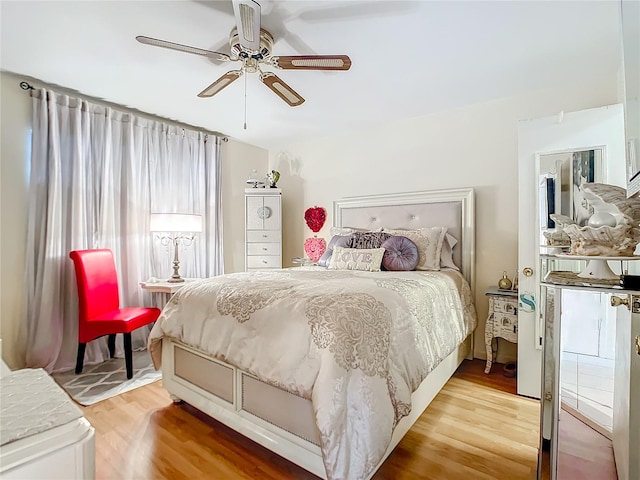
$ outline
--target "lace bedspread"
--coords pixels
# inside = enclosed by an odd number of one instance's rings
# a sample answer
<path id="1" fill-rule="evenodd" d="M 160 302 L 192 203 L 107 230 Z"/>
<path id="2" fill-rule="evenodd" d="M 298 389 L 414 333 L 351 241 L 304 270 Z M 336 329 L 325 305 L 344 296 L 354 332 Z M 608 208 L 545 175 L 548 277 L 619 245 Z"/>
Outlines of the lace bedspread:
<path id="1" fill-rule="evenodd" d="M 458 272 L 371 272 L 295 268 L 286 270 L 230 274 L 187 285 L 172 297 L 153 328 L 148 342 L 155 367 L 160 368 L 162 337 L 171 337 L 254 375 L 273 385 L 312 401 L 320 434 L 324 464 L 329 479 L 360 479 L 370 474 L 385 453 L 395 424 L 411 410 L 411 395 L 421 382 L 476 326 L 476 315 L 468 284 Z"/>

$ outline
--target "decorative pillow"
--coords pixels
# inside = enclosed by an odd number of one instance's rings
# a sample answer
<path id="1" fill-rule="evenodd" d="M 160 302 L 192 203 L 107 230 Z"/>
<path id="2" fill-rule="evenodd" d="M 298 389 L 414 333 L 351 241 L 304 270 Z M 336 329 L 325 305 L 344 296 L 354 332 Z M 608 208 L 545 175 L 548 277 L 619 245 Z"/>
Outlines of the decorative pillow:
<path id="1" fill-rule="evenodd" d="M 381 262 L 385 251 L 383 248 L 367 249 L 354 249 L 335 246 L 328 269 L 335 269 L 357 270 L 368 271 L 380 271 Z"/>
<path id="2" fill-rule="evenodd" d="M 414 270 L 418 263 L 419 259 L 418 249 L 415 243 L 408 238 L 403 236 L 392 236 L 383 242 L 381 247 L 385 249 L 382 261 L 382 265 L 383 269 L 391 271 L 409 271 Z"/>
<path id="3" fill-rule="evenodd" d="M 459 270 L 459 267 L 455 264 L 452 256 L 453 252 L 452 251 L 455 246 L 458 242 L 458 240 L 450 234 L 446 232 L 442 247 L 440 262 L 441 268 L 449 268 Z"/>
<path id="4" fill-rule="evenodd" d="M 418 264 L 415 269 L 418 270 L 431 270 L 436 271 L 440 270 L 440 261 L 442 246 L 446 232 L 446 227 L 427 227 L 413 230 L 389 230 L 385 229 L 384 232 L 399 236 L 405 236 L 414 242 L 418 248 L 419 256 Z"/>
<path id="5" fill-rule="evenodd" d="M 355 228 L 345 227 L 331 227 L 330 230 L 330 234 L 332 237 L 337 236 L 347 236 L 356 231 L 356 229 Z"/>
<path id="6" fill-rule="evenodd" d="M 333 251 L 334 246 L 346 247 L 348 242 L 350 239 L 350 235 L 334 235 L 331 239 L 324 253 L 317 262 L 319 266 L 328 267 Z"/>
<path id="7" fill-rule="evenodd" d="M 347 227 L 330 227 L 330 234 L 332 237 L 338 235 L 340 236 L 349 235 L 356 232 L 378 232 L 382 231 L 382 227 L 375 230 L 368 230 L 359 228 Z"/>
<path id="8" fill-rule="evenodd" d="M 350 240 L 346 246 L 350 248 L 362 249 L 371 248 L 380 248 L 383 242 L 392 236 L 391 234 L 384 232 L 355 232 L 350 235 Z"/>

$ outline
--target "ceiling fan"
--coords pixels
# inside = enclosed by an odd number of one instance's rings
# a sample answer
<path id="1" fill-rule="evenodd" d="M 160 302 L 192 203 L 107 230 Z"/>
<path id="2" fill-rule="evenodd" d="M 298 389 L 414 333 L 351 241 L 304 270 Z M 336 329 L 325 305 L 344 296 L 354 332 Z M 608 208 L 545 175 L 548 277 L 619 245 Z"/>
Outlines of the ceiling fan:
<path id="1" fill-rule="evenodd" d="M 260 4 L 253 0 L 232 0 L 236 25 L 231 31 L 229 40 L 230 54 L 208 50 L 144 36 L 137 36 L 136 39 L 141 43 L 204 56 L 216 61 L 242 62 L 238 70 L 230 70 L 198 94 L 199 97 L 212 97 L 243 75 L 249 73 L 259 73 L 260 80 L 283 100 L 292 107 L 302 104 L 306 100 L 270 70 L 263 70 L 263 67 L 273 67 L 278 69 L 301 70 L 349 70 L 352 61 L 345 55 L 318 55 L 272 56 L 274 40 L 269 32 L 261 28 L 260 15 Z"/>

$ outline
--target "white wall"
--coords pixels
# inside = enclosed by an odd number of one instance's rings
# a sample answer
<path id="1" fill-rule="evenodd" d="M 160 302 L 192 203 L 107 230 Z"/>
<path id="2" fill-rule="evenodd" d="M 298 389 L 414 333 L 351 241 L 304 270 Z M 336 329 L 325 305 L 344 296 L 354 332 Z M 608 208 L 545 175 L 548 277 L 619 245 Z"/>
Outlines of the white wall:
<path id="1" fill-rule="evenodd" d="M 505 269 L 512 279 L 517 268 L 518 228 L 518 153 L 517 136 L 519 120 L 617 103 L 617 78 L 594 79 L 552 90 L 535 92 L 521 97 L 504 99 L 389 124 L 379 128 L 283 146 L 269 152 L 270 167 L 279 170 L 282 175 L 279 185 L 283 190 L 284 263 L 289 265 L 292 257 L 303 255 L 303 241 L 312 234 L 303 221 L 304 210 L 313 205 L 323 206 L 328 212 L 327 225 L 317 234 L 328 239 L 328 229 L 332 222 L 333 200 L 350 196 L 460 187 L 474 187 L 476 196 L 476 270 L 475 297 L 479 323 L 476 333 L 474 355 L 485 359 L 484 327 L 488 306 L 484 293 L 487 287 L 496 284 Z M 500 345 L 498 361 L 516 359 L 516 347 L 505 342 Z"/>
<path id="2" fill-rule="evenodd" d="M 18 339 L 21 321 L 25 311 L 23 303 L 24 292 L 26 241 L 26 223 L 28 204 L 28 164 L 26 160 L 30 146 L 31 100 L 28 93 L 20 89 L 18 77 L 2 73 L 0 78 L 0 258 L 2 275 L 0 279 L 0 336 L 3 340 L 3 359 L 13 369 L 24 365 L 25 345 Z"/>
<path id="3" fill-rule="evenodd" d="M 244 191 L 247 186 L 246 181 L 253 168 L 262 175 L 266 175 L 268 163 L 268 151 L 258 147 L 232 140 L 228 142 L 222 144 L 221 154 L 223 161 L 223 184 L 222 188 L 224 225 L 224 251 L 225 273 L 241 272 L 245 270 L 245 240 Z"/>
<path id="4" fill-rule="evenodd" d="M 0 159 L 1 163 L 0 194 L 1 203 L 0 232 L 0 256 L 2 272 L 0 294 L 0 336 L 3 340 L 2 358 L 13 369 L 24 367 L 25 343 L 19 336 L 20 327 L 24 322 L 24 273 L 25 269 L 28 195 L 28 171 L 31 119 L 31 99 L 28 93 L 18 88 L 22 77 L 3 72 L 0 75 Z M 221 145 L 223 185 L 224 246 L 225 272 L 244 271 L 244 196 L 245 181 L 251 169 L 255 168 L 260 172 L 267 172 L 268 162 L 268 152 L 264 149 L 231 140 Z"/>

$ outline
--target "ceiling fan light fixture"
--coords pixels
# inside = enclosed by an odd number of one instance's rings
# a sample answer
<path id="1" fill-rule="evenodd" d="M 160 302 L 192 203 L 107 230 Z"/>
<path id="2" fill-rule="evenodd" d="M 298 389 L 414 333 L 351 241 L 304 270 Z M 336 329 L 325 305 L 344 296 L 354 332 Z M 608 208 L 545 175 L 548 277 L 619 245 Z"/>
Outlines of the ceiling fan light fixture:
<path id="1" fill-rule="evenodd" d="M 273 56 L 274 38 L 269 32 L 261 27 L 261 3 L 263 4 L 265 13 L 271 9 L 271 0 L 241 0 L 231 0 L 236 24 L 231 30 L 229 37 L 230 54 L 222 53 L 144 36 L 137 36 L 136 39 L 141 43 L 193 54 L 201 55 L 213 60 L 242 62 L 240 69 L 227 72 L 197 95 L 202 98 L 213 97 L 245 73 L 245 130 L 246 128 L 246 100 L 247 88 L 246 75 L 260 72 L 260 80 L 282 100 L 292 107 L 299 106 L 306 100 L 272 72 L 265 72 L 260 68 L 264 66 L 280 69 L 343 71 L 351 69 L 351 59 L 346 55 L 321 55 Z"/>

